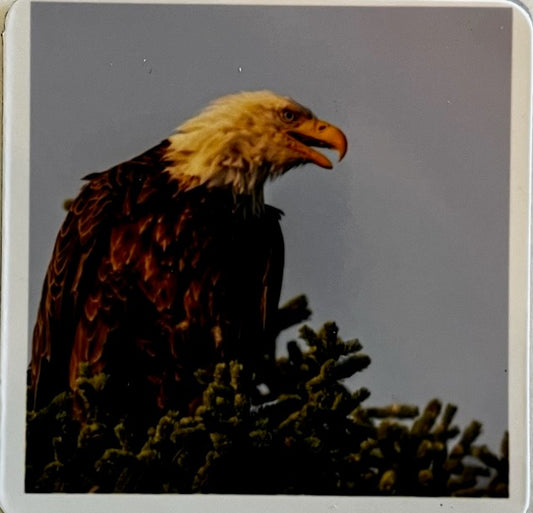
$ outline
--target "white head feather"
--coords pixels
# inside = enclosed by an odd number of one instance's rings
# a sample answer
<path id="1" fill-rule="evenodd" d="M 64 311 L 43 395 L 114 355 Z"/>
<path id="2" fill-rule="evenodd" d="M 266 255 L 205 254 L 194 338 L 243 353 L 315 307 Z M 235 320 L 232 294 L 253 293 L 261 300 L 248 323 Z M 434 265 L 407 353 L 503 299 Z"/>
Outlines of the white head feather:
<path id="1" fill-rule="evenodd" d="M 315 118 L 311 111 L 289 98 L 277 95 L 269 91 L 257 91 L 233 94 L 215 100 L 195 117 L 183 123 L 169 139 L 170 145 L 165 156 L 171 163 L 166 170 L 174 179 L 189 183 L 188 188 L 204 184 L 208 187 L 229 188 L 236 196 L 243 195 L 252 196 L 253 203 L 262 202 L 264 184 L 267 179 L 276 177 L 296 166 L 309 162 L 314 162 L 323 167 L 331 167 L 330 160 L 310 148 L 317 145 L 337 149 L 342 157 L 346 149 L 345 135 L 335 127 Z"/>
<path id="2" fill-rule="evenodd" d="M 267 178 L 277 176 L 293 167 L 288 154 L 283 155 L 283 146 L 275 144 L 281 137 L 278 129 L 280 124 L 278 113 L 288 105 L 302 109 L 297 103 L 288 98 L 280 97 L 269 91 L 238 93 L 220 98 L 212 102 L 198 115 L 182 124 L 170 138 L 170 147 L 167 157 L 176 163 L 167 169 L 174 177 L 187 176 L 199 177 L 199 183 L 215 187 L 231 186 L 236 194 L 252 194 L 263 185 Z"/>

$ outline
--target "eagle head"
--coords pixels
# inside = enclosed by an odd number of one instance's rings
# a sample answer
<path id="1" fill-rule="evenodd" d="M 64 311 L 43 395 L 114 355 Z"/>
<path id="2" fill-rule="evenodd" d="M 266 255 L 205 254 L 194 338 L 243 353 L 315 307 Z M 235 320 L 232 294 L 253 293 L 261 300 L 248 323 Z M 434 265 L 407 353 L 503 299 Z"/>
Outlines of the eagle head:
<path id="1" fill-rule="evenodd" d="M 323 168 L 332 168 L 332 162 L 316 148 L 336 149 L 341 160 L 347 151 L 347 140 L 343 132 L 333 125 L 316 117 L 310 110 L 290 98 L 277 95 L 269 91 L 256 91 L 233 94 L 215 100 L 195 117 L 183 123 L 171 137 L 167 158 L 170 163 L 167 171 L 176 179 L 197 178 L 188 182 L 210 186 L 231 188 L 236 195 L 252 195 L 262 199 L 262 189 L 266 180 L 277 177 L 292 168 L 311 162 Z"/>

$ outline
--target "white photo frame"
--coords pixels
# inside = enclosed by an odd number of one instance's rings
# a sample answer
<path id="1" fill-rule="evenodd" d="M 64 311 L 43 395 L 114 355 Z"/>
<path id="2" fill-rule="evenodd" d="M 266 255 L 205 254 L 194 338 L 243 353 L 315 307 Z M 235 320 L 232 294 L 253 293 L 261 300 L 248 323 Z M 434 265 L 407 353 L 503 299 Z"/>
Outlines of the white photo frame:
<path id="1" fill-rule="evenodd" d="M 72 10 L 109 5 L 104 2 L 57 2 L 18 0 L 10 10 L 7 18 L 5 36 L 4 150 L 2 244 L 2 306 L 1 315 L 2 337 L 1 369 L 0 504 L 6 513 L 28 513 L 40 511 L 78 512 L 121 511 L 126 508 L 134 512 L 149 509 L 164 512 L 180 508 L 191 511 L 244 511 L 252 508 L 269 513 L 281 508 L 287 511 L 351 511 L 358 508 L 372 513 L 384 510 L 438 512 L 447 510 L 456 512 L 491 511 L 499 513 L 525 511 L 529 500 L 529 463 L 528 382 L 530 303 L 531 159 L 531 24 L 529 16 L 519 5 L 510 2 L 496 1 L 462 2 L 434 1 L 386 2 L 342 1 L 328 2 L 295 0 L 270 2 L 262 7 L 278 8 L 297 7 L 302 10 L 316 8 L 324 10 L 347 9 L 364 9 L 365 13 L 407 10 L 432 13 L 436 21 L 440 12 L 444 15 L 461 10 L 474 16 L 485 10 L 507 12 L 509 19 L 510 74 L 505 99 L 509 102 L 507 132 L 509 141 L 507 187 L 496 192 L 509 194 L 501 204 L 507 207 L 508 222 L 499 240 L 506 236 L 508 245 L 504 252 L 508 256 L 507 281 L 507 359 L 506 378 L 507 412 L 510 448 L 509 498 L 336 496 L 245 495 L 111 494 L 25 493 L 24 486 L 26 375 L 32 311 L 31 301 L 37 301 L 31 291 L 30 272 L 39 275 L 38 290 L 43 275 L 38 266 L 30 270 L 32 235 L 41 229 L 34 219 L 46 217 L 46 210 L 32 216 L 30 212 L 33 204 L 46 201 L 53 191 L 31 192 L 31 181 L 37 173 L 30 146 L 36 145 L 35 116 L 41 116 L 41 129 L 47 114 L 36 114 L 39 106 L 35 101 L 39 84 L 31 81 L 39 77 L 38 62 L 32 61 L 32 36 L 39 22 L 31 18 L 31 8 L 44 9 L 57 7 L 57 24 L 63 24 L 61 6 L 69 6 Z M 242 64 L 237 60 L 227 72 L 228 80 L 222 70 L 217 70 L 216 79 L 221 81 L 220 92 L 232 87 L 259 88 L 261 75 L 257 70 L 250 70 L 249 60 Z M 123 68 L 138 84 L 158 74 L 162 61 L 152 54 L 144 54 L 140 41 L 141 52 L 127 57 L 136 60 L 138 68 L 128 68 L 127 58 L 122 62 Z M 117 155 L 124 154 L 123 161 L 132 151 L 142 152 L 154 143 L 168 135 L 160 127 L 168 123 L 166 119 L 158 124 L 157 134 L 147 129 L 145 137 L 137 133 L 118 142 Z M 244 0 L 220 2 L 208 1 L 161 2 L 150 7 L 170 6 L 205 7 L 211 6 L 232 8 L 237 18 L 239 10 L 255 4 Z M 217 88 L 210 83 L 205 94 L 194 95 L 194 99 L 184 99 L 179 115 L 192 115 L 205 99 L 210 99 Z M 94 159 L 94 165 L 103 167 L 70 169 L 79 178 L 89 172 L 101 170 L 120 162 L 102 152 L 102 160 Z M 106 120 L 105 138 L 126 129 L 128 115 L 124 114 L 115 127 L 112 117 Z M 158 116 L 149 112 L 157 102 L 153 100 L 139 116 L 131 115 L 132 123 L 151 122 Z M 347 114 L 332 100 L 323 107 L 338 118 L 339 126 L 348 120 Z M 310 87 L 304 88 L 304 96 L 316 103 L 320 98 L 320 89 Z M 329 49 L 326 29 L 322 34 L 303 37 L 300 44 L 310 44 L 309 38 L 317 38 Z M 112 3 L 117 10 L 150 5 L 139 2 L 119 2 Z M 355 110 L 364 120 L 377 122 L 375 130 L 384 128 L 358 104 Z M 466 70 L 474 61 L 465 57 L 463 67 L 449 69 L 462 77 L 466 76 Z M 163 98 L 168 91 L 147 82 L 143 86 L 146 94 L 160 91 Z M 454 98 L 442 96 L 443 105 L 435 109 L 437 115 L 453 104 Z M 113 60 L 98 62 L 102 76 L 113 67 Z M 69 167 L 77 151 L 83 153 L 80 143 L 67 151 Z M 88 128 L 83 137 L 94 135 L 94 142 L 87 141 L 87 145 L 101 143 L 101 136 L 94 133 L 94 129 Z M 501 138 L 481 140 L 476 148 L 480 151 L 492 141 L 501 142 Z M 457 184 L 447 186 L 444 180 L 441 189 L 457 193 L 461 186 Z M 366 352 L 372 356 L 372 343 L 367 337 L 362 340 Z M 286 80 L 291 96 L 296 88 L 297 78 Z M 314 78 L 309 68 L 302 67 L 301 77 Z M 59 204 L 66 194 L 62 190 L 51 200 Z M 410 84 L 408 80 L 401 82 L 401 66 L 394 69 L 400 84 Z M 283 199 L 281 181 L 272 194 Z M 340 86 L 330 85 L 328 91 L 339 95 Z M 117 97 L 118 88 L 107 100 L 110 106 Z M 407 183 L 420 177 L 414 174 L 404 177 Z M 420 109 L 430 108 L 420 95 Z M 317 313 L 330 314 L 328 308 L 320 306 Z M 471 115 L 470 123 L 494 118 L 476 118 Z M 382 69 L 381 75 L 373 68 L 376 78 L 388 76 Z M 349 162 L 361 166 L 366 163 L 362 159 Z M 343 64 L 336 61 L 333 71 L 341 69 Z M 115 67 L 121 65 L 120 56 L 115 56 Z M 333 221 L 331 225 L 323 224 L 324 231 L 339 222 Z M 59 225 L 52 221 L 54 237 Z M 187 116 L 174 120 L 177 127 Z M 364 73 L 366 61 L 361 57 L 360 63 Z M 362 182 L 369 194 L 371 184 Z M 399 391 L 398 402 L 406 402 Z M 414 162 L 417 156 L 413 154 L 407 162 Z M 406 209 L 407 201 L 396 205 Z M 380 248 L 385 252 L 391 247 L 384 245 Z M 409 37 L 407 31 L 397 39 Z M 456 220 L 460 223 L 464 221 L 459 214 Z M 380 199 L 387 198 L 382 189 Z M 391 390 L 391 403 L 396 398 Z M 393 201 L 401 196 L 390 195 Z M 416 48 L 417 40 L 409 43 Z M 317 318 L 318 323 L 329 319 Z M 418 151 L 414 142 L 412 152 Z M 466 423 L 467 419 L 462 419 L 462 428 Z M 224 44 L 231 42 L 231 35 Z M 473 35 L 472 45 L 477 44 Z M 436 273 L 434 268 L 427 275 Z M 109 72 L 109 80 L 115 79 Z M 344 187 L 340 181 L 337 188 Z M 386 38 L 391 34 L 380 34 Z M 58 181 L 55 187 L 61 189 Z"/>

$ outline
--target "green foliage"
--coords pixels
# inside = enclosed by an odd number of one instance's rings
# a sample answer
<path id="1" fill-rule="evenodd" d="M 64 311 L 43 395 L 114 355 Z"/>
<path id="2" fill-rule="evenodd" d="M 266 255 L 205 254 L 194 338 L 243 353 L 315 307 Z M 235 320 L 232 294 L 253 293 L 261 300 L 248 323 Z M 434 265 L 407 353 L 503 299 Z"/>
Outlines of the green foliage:
<path id="1" fill-rule="evenodd" d="M 130 417 L 105 408 L 105 396 L 109 381 L 104 374 L 82 379 L 78 393 L 64 392 L 39 412 L 28 412 L 26 488 L 27 492 L 58 492 L 213 493 L 447 496 L 508 496 L 508 440 L 504 438 L 500 455 L 496 455 L 485 446 L 474 445 L 482 429 L 478 422 L 472 422 L 462 433 L 452 424 L 456 408 L 433 399 L 420 413 L 416 407 L 397 404 L 379 408 L 362 406 L 370 394 L 365 388 L 349 390 L 344 381 L 364 370 L 370 363 L 359 342 L 341 340 L 335 323 L 326 323 L 318 332 L 305 325 L 300 330 L 300 340 L 287 343 L 287 355 L 267 365 L 260 378 L 252 378 L 239 362 L 220 362 L 208 377 L 201 401 L 187 413 L 171 411 L 153 418 L 145 418 L 143 424 L 152 426 L 146 431 L 138 428 L 139 411 Z M 306 302 L 301 296 L 283 308 L 283 329 L 309 316 Z"/>

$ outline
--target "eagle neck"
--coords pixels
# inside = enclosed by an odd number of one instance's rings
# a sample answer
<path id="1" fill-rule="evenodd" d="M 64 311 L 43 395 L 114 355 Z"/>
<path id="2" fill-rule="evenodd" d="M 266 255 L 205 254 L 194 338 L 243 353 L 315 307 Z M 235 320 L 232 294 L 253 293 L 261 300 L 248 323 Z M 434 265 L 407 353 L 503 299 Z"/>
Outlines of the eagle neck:
<path id="1" fill-rule="evenodd" d="M 247 151 L 242 142 L 238 145 L 227 141 L 223 144 L 199 144 L 191 134 L 178 132 L 169 138 L 169 145 L 166 157 L 168 164 L 165 170 L 171 178 L 177 180 L 180 184 L 180 190 L 189 190 L 200 186 L 210 190 L 223 190 L 231 192 L 237 211 L 252 215 L 260 215 L 264 210 L 264 186 L 267 179 L 282 173 L 263 160 L 253 156 L 253 152 Z"/>

